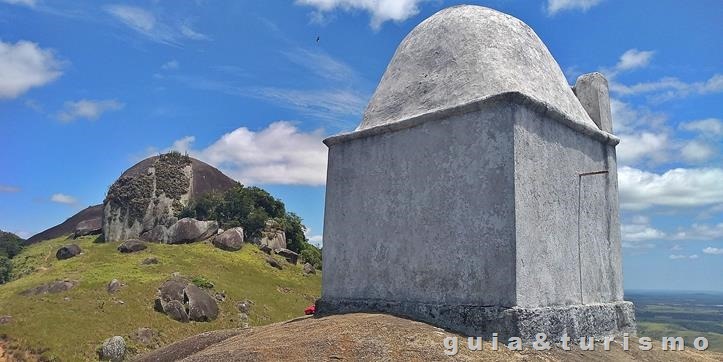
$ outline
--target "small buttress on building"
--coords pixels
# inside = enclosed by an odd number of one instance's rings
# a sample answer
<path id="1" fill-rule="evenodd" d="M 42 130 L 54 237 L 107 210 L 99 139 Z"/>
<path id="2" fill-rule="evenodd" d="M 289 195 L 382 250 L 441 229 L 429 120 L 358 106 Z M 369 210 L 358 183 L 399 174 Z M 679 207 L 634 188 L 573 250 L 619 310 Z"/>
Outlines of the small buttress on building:
<path id="1" fill-rule="evenodd" d="M 572 90 L 546 46 L 526 24 L 508 15 L 480 6 L 457 6 L 440 11 L 417 26 L 400 44 L 367 108 L 360 126 L 353 132 L 325 139 L 329 151 L 324 232 L 322 297 L 317 304 L 320 314 L 372 311 L 402 315 L 470 335 L 518 336 L 530 341 L 541 331 L 551 338 L 612 335 L 636 330 L 633 303 L 623 301 L 620 230 L 615 149 L 619 139 L 613 135 L 607 81 L 599 72 L 581 76 Z"/>

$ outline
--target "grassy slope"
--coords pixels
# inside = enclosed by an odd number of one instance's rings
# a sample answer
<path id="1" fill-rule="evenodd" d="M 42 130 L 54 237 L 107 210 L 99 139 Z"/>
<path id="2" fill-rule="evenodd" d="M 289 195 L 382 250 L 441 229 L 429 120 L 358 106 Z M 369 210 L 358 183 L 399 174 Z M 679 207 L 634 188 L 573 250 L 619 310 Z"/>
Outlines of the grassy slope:
<path id="1" fill-rule="evenodd" d="M 205 242 L 185 245 L 149 244 L 147 250 L 131 254 L 121 254 L 116 249 L 119 243 L 93 244 L 93 236 L 74 240 L 85 252 L 77 257 L 61 261 L 55 260 L 55 251 L 68 241 L 63 238 L 49 240 L 27 248 L 13 260 L 16 270 L 30 273 L 0 287 L 0 315 L 12 315 L 13 323 L 0 326 L 0 334 L 6 334 L 23 348 L 44 351 L 43 355 L 51 359 L 74 360 L 95 358 L 96 347 L 105 339 L 114 335 L 127 336 L 140 327 L 150 327 L 160 332 L 162 344 L 170 343 L 191 335 L 210 330 L 240 327 L 236 302 L 246 299 L 253 301 L 250 313 L 249 325 L 260 325 L 286 320 L 303 314 L 303 309 L 320 296 L 321 275 L 303 276 L 301 266 L 293 266 L 285 262 L 283 271 L 269 267 L 257 247 L 248 244 L 239 252 L 224 252 Z M 227 301 L 219 303 L 221 314 L 217 320 L 209 323 L 179 323 L 152 309 L 157 287 L 175 271 L 187 277 L 203 276 L 215 284 L 214 291 L 225 291 Z M 27 297 L 17 295 L 23 290 L 52 281 L 66 278 L 80 281 L 80 285 L 67 292 Z M 107 294 L 106 285 L 115 278 L 128 285 L 113 295 Z M 160 263 L 156 265 L 141 265 L 141 260 L 152 256 L 158 257 Z M 144 348 L 126 339 L 132 349 L 142 352 Z"/>

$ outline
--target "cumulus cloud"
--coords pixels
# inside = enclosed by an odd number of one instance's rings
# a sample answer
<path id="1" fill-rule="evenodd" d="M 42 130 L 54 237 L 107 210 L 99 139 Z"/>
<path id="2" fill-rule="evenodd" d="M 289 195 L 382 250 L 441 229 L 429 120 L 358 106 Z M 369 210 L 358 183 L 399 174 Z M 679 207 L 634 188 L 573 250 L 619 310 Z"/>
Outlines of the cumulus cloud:
<path id="1" fill-rule="evenodd" d="M 19 192 L 22 190 L 20 188 L 13 186 L 8 185 L 4 185 L 0 184 L 0 193 L 14 193 Z"/>
<path id="2" fill-rule="evenodd" d="M 703 253 L 713 255 L 723 255 L 723 248 L 707 247 L 701 251 L 703 251 Z"/>
<path id="3" fill-rule="evenodd" d="M 245 184 L 280 184 L 317 186 L 325 184 L 327 155 L 327 148 L 322 142 L 324 135 L 322 131 L 304 132 L 300 130 L 292 123 L 280 120 L 259 131 L 252 131 L 245 127 L 241 127 L 224 135 L 218 140 L 203 150 L 192 150 L 193 137 L 185 137 L 175 142 L 171 148 L 183 152 L 187 152 L 193 156 L 220 168 L 232 177 Z"/>
<path id="4" fill-rule="evenodd" d="M 165 22 L 158 18 L 150 11 L 140 7 L 116 4 L 105 7 L 106 12 L 126 26 L 153 41 L 165 44 L 179 46 L 184 39 L 197 40 L 208 40 L 207 36 L 194 30 L 188 23 L 182 23 L 175 25 Z"/>
<path id="5" fill-rule="evenodd" d="M 623 134 L 619 135 L 621 141 L 617 148 L 617 155 L 618 159 L 621 164 L 630 164 L 647 159 L 657 162 L 661 162 L 667 159 L 667 153 L 670 147 L 668 134 L 664 133 L 642 132 L 641 133 Z"/>
<path id="6" fill-rule="evenodd" d="M 642 82 L 631 85 L 626 85 L 615 82 L 610 82 L 610 91 L 625 96 L 643 94 L 652 94 L 649 99 L 655 102 L 663 102 L 674 99 L 681 99 L 693 94 L 702 95 L 713 93 L 717 93 L 723 91 L 723 74 L 715 74 L 706 81 L 689 82 L 685 82 L 675 77 L 664 77 L 656 81 L 648 82 Z"/>
<path id="7" fill-rule="evenodd" d="M 383 23 L 390 20 L 400 22 L 405 20 L 415 15 L 419 12 L 418 5 L 424 0 L 296 0 L 296 4 L 314 7 L 316 9 L 315 16 L 319 19 L 323 19 L 325 14 L 338 9 L 345 11 L 354 11 L 359 10 L 368 12 L 371 16 L 371 20 L 370 24 L 373 29 L 379 29 Z M 596 0 L 587 0 L 591 2 Z"/>
<path id="8" fill-rule="evenodd" d="M 708 118 L 699 120 L 686 122 L 681 124 L 680 128 L 687 131 L 696 132 L 700 133 L 702 136 L 713 137 L 718 137 L 723 136 L 723 123 L 720 119 L 714 118 Z"/>
<path id="9" fill-rule="evenodd" d="M 26 92 L 31 88 L 42 86 L 55 80 L 62 74 L 61 69 L 62 63 L 56 56 L 52 50 L 40 48 L 37 43 L 21 40 L 14 44 L 0 41 L 0 99 L 4 98 L 9 99 L 15 98 Z"/>
<path id="10" fill-rule="evenodd" d="M 104 100 L 94 100 L 83 99 L 76 101 L 71 101 L 65 102 L 62 110 L 58 112 L 57 117 L 60 121 L 69 122 L 82 118 L 90 120 L 97 120 L 104 112 L 119 110 L 123 108 L 124 104 L 114 99 Z"/>
<path id="11" fill-rule="evenodd" d="M 70 205 L 76 204 L 77 202 L 76 198 L 72 197 L 72 196 L 60 193 L 56 193 L 51 196 L 50 201 L 57 203 L 63 204 Z"/>
<path id="12" fill-rule="evenodd" d="M 553 15 L 559 12 L 569 10 L 580 10 L 584 12 L 603 1 L 601 0 L 548 0 L 547 5 L 547 11 L 549 15 Z"/>
<path id="13" fill-rule="evenodd" d="M 635 215 L 632 219 L 632 223 L 625 223 L 621 225 L 622 247 L 632 249 L 650 249 L 656 246 L 650 241 L 660 240 L 665 238 L 666 234 L 650 225 L 650 220 L 647 216 L 641 215 Z"/>
<path id="14" fill-rule="evenodd" d="M 616 70 L 621 71 L 629 70 L 644 67 L 648 65 L 654 53 L 653 51 L 642 51 L 633 48 L 628 50 L 621 55 L 619 60 L 615 67 Z"/>
<path id="15" fill-rule="evenodd" d="M 723 169 L 717 168 L 676 168 L 661 174 L 646 171 L 626 166 L 619 168 L 618 179 L 619 183 L 620 203 L 621 209 L 640 210 L 656 206 L 679 207 L 691 207 L 711 205 L 723 202 Z"/>
<path id="16" fill-rule="evenodd" d="M 715 225 L 701 224 L 694 224 L 688 228 L 679 230 L 671 236 L 672 239 L 677 240 L 718 240 L 723 239 L 723 222 Z"/>
<path id="17" fill-rule="evenodd" d="M 683 159 L 689 162 L 700 163 L 708 160 L 715 156 L 717 152 L 716 148 L 706 143 L 699 140 L 690 140 L 692 141 L 685 142 L 681 149 L 680 149 Z"/>

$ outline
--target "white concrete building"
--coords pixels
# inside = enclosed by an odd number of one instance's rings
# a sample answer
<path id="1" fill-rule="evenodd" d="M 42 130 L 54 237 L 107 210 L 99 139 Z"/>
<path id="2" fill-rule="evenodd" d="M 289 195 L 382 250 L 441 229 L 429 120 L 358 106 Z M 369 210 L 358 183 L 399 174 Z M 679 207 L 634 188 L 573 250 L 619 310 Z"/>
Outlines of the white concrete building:
<path id="1" fill-rule="evenodd" d="M 329 152 L 324 231 L 322 298 L 317 303 L 320 314 L 360 311 L 377 311 L 407 316 L 471 335 L 485 336 L 494 332 L 530 340 L 540 331 L 551 336 L 600 336 L 635 330 L 633 304 L 623 301 L 620 234 L 615 147 L 619 141 L 613 134 L 606 80 L 598 72 L 579 77 L 573 91 L 546 46 L 526 24 L 506 14 L 478 6 L 459 6 L 442 10 L 417 26 L 399 45 L 356 131 L 325 139 Z"/>

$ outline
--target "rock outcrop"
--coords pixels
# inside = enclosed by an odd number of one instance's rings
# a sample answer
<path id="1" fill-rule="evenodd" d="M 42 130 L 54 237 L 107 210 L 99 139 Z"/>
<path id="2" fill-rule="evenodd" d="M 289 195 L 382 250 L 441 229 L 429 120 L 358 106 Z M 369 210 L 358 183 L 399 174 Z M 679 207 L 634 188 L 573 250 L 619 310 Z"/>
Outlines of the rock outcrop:
<path id="1" fill-rule="evenodd" d="M 77 238 L 82 236 L 91 235 L 96 235 L 102 233 L 102 217 L 95 217 L 90 219 L 84 220 L 77 224 L 73 233 L 73 238 Z"/>
<path id="2" fill-rule="evenodd" d="M 74 244 L 71 244 L 63 246 L 57 250 L 56 254 L 56 258 L 59 260 L 63 260 L 68 259 L 74 257 L 78 255 L 82 252 L 81 248 L 78 245 Z"/>
<path id="3" fill-rule="evenodd" d="M 244 233 L 243 228 L 237 227 L 225 231 L 222 233 L 215 236 L 212 242 L 214 246 L 223 250 L 230 251 L 236 251 L 241 249 L 243 245 L 244 239 Z"/>
<path id="4" fill-rule="evenodd" d="M 192 200 L 210 191 L 225 191 L 237 183 L 215 168 L 195 159 L 176 153 L 169 153 L 145 159 L 126 171 L 110 188 L 103 205 L 103 233 L 106 241 L 116 241 L 139 237 L 144 234 L 144 239 L 162 238 L 177 221 L 175 215 Z"/>
<path id="5" fill-rule="evenodd" d="M 286 241 L 286 237 L 285 233 L 278 223 L 272 219 L 268 219 L 265 224 L 265 227 L 260 231 L 260 235 L 253 238 L 252 240 L 253 242 L 262 246 L 265 245 L 269 247 L 273 250 L 280 249 L 285 249 L 287 246 Z"/>
<path id="6" fill-rule="evenodd" d="M 292 264 L 296 264 L 298 260 L 299 254 L 288 249 L 282 248 L 278 249 L 277 248 L 274 252 L 278 255 L 286 259 L 287 261 L 288 262 Z"/>
<path id="7" fill-rule="evenodd" d="M 184 323 L 190 321 L 207 322 L 216 319 L 219 313 L 219 309 L 216 300 L 202 289 L 182 278 L 177 277 L 168 280 L 159 288 L 154 307 L 157 311 L 164 313 L 174 320 Z"/>
<path id="8" fill-rule="evenodd" d="M 71 289 L 78 285 L 78 282 L 74 280 L 58 280 L 32 288 L 22 291 L 20 294 L 24 296 L 29 296 L 47 294 L 53 294 L 63 292 Z"/>

